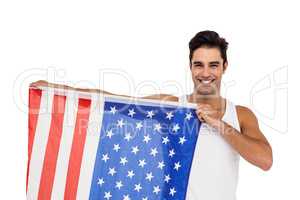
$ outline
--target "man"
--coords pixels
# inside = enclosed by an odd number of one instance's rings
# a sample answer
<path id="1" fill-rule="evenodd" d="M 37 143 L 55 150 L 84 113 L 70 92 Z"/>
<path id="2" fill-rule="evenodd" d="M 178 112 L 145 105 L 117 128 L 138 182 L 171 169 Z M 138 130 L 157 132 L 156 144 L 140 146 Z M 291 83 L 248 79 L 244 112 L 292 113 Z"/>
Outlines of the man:
<path id="1" fill-rule="evenodd" d="M 187 199 L 231 200 L 235 199 L 238 176 L 239 155 L 254 165 L 264 170 L 269 170 L 272 165 L 272 151 L 271 147 L 259 128 L 257 120 L 255 116 L 251 110 L 243 106 L 236 106 L 230 101 L 225 99 L 220 96 L 220 88 L 222 76 L 225 72 L 228 66 L 226 51 L 228 43 L 215 32 L 211 31 L 198 32 L 189 44 L 190 52 L 190 68 L 194 85 L 194 92 L 186 97 L 186 102 L 198 103 L 197 114 L 199 119 L 213 128 L 209 131 L 204 128 L 198 138 L 189 183 L 189 187 Z M 179 99 L 185 99 L 185 97 Z"/>
<path id="2" fill-rule="evenodd" d="M 179 98 L 171 95 L 161 94 L 144 97 L 144 98 L 173 101 L 194 103 L 198 104 L 197 111 L 198 118 L 213 132 L 207 132 L 207 136 L 201 136 L 198 140 L 190 177 L 189 188 L 187 199 L 205 199 L 209 200 L 222 199 L 235 199 L 235 193 L 237 181 L 238 168 L 237 155 L 241 156 L 246 160 L 256 166 L 264 170 L 269 170 L 272 165 L 272 149 L 268 142 L 259 128 L 257 119 L 254 114 L 249 108 L 242 106 L 236 106 L 224 98 L 220 94 L 220 89 L 222 77 L 228 67 L 227 55 L 226 54 L 228 43 L 215 32 L 211 31 L 203 31 L 196 34 L 191 40 L 189 44 L 190 52 L 190 69 L 194 85 L 194 89 L 191 94 Z M 72 89 L 87 91 L 93 91 L 86 89 L 80 89 L 48 83 L 44 81 L 39 81 L 32 84 L 32 86 L 43 86 L 62 87 Z M 211 174 L 207 173 L 207 169 L 213 172 Z M 100 90 L 95 91 L 111 94 Z M 235 179 L 232 181 L 227 179 Z"/>

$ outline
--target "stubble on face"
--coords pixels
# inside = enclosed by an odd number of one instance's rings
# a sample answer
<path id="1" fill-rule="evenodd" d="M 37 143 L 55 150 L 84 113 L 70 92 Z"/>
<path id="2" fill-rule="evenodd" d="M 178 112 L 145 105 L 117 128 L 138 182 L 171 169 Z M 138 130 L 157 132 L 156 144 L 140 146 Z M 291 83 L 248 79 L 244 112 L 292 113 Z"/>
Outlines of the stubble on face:
<path id="1" fill-rule="evenodd" d="M 191 61 L 191 68 L 192 76 L 194 84 L 194 90 L 193 95 L 196 98 L 206 99 L 220 97 L 220 86 L 222 75 L 224 71 L 224 67 L 228 67 L 226 62 L 226 66 L 223 66 L 223 60 L 221 56 L 220 50 L 217 48 L 202 47 L 195 50 L 193 54 L 193 57 Z"/>

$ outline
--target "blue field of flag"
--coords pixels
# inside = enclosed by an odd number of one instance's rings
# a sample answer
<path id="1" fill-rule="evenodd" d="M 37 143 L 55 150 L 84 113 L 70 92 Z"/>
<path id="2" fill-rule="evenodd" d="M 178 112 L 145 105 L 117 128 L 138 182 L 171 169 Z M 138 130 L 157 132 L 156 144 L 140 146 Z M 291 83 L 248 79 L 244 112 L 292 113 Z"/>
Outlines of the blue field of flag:
<path id="1" fill-rule="evenodd" d="M 90 199 L 119 200 L 162 200 L 166 199 L 181 200 L 185 199 L 191 165 L 201 123 L 196 116 L 195 109 L 191 108 L 172 106 L 163 106 L 155 103 L 131 104 L 124 102 L 110 100 L 106 100 L 104 106 L 104 112 L 103 116 L 99 142 L 93 174 L 90 193 Z"/>

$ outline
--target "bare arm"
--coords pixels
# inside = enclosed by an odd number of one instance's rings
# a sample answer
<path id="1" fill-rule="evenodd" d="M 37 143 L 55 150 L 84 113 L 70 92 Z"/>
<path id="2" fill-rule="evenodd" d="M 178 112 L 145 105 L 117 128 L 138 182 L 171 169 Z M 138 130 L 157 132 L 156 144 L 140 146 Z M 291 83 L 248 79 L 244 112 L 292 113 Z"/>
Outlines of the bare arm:
<path id="1" fill-rule="evenodd" d="M 241 106 L 237 106 L 237 111 L 241 129 L 241 134 L 235 129 L 225 122 L 221 123 L 220 132 L 223 137 L 232 147 L 238 151 L 241 156 L 249 162 L 253 164 L 266 171 L 270 169 L 272 165 L 273 160 L 272 155 L 272 150 L 270 145 L 265 137 L 261 131 L 260 131 L 257 119 L 254 114 L 251 110 L 245 107 Z"/>
<path id="2" fill-rule="evenodd" d="M 103 90 L 97 89 L 79 88 L 77 88 L 65 85 L 60 84 L 50 83 L 46 81 L 42 80 L 40 80 L 30 84 L 31 87 L 37 87 L 41 86 L 48 87 L 64 89 L 79 91 L 86 92 L 93 92 L 106 94 L 124 97 L 135 98 L 130 96 L 124 95 L 119 95 L 108 92 Z M 166 94 L 155 94 L 149 96 L 141 97 L 139 98 L 146 99 L 160 100 L 167 101 L 178 101 L 178 98 L 175 96 L 170 95 Z"/>

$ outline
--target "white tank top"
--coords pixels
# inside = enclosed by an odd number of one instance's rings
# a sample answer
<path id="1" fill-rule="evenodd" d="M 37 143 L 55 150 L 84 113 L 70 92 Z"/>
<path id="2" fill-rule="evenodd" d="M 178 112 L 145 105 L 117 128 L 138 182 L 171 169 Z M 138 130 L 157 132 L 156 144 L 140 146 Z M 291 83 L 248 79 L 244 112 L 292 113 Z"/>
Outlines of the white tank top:
<path id="1" fill-rule="evenodd" d="M 189 179 L 188 189 L 187 193 L 186 200 L 236 200 L 236 191 L 238 179 L 239 163 L 239 155 L 219 134 L 216 130 L 204 123 L 202 123 L 197 141 L 196 147 L 192 164 L 191 173 Z M 230 101 L 226 99 L 226 105 L 225 112 L 222 118 L 222 120 L 229 124 L 240 132 L 240 128 L 235 105 Z M 185 104 L 187 101 L 186 96 L 181 96 L 179 99 L 179 103 Z"/>

